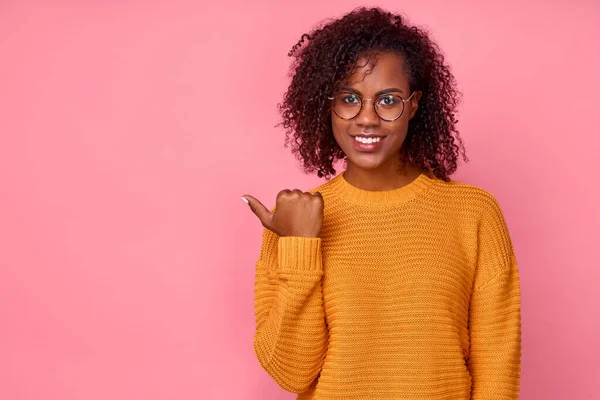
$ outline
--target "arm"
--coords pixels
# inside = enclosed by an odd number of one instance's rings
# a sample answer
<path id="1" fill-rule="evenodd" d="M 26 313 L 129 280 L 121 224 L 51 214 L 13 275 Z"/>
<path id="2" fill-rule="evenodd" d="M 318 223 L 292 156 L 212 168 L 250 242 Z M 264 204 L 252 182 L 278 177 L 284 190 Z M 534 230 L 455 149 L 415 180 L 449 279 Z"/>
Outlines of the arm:
<path id="1" fill-rule="evenodd" d="M 482 400 L 519 399 L 521 364 L 521 321 L 520 282 L 517 264 L 506 224 L 496 200 L 492 199 L 479 227 L 479 239 L 478 262 L 474 290 L 471 298 L 469 315 L 470 353 L 467 365 L 472 377 L 472 400 Z"/>
<path id="2" fill-rule="evenodd" d="M 321 279 L 323 275 L 320 238 L 297 237 L 289 236 L 281 237 L 268 229 L 264 229 L 262 246 L 260 256 L 256 266 L 255 293 L 255 301 L 256 331 L 254 339 L 254 349 L 260 364 L 282 388 L 297 393 L 305 391 L 316 378 L 321 370 L 328 345 L 328 332 L 326 327 L 322 296 Z"/>

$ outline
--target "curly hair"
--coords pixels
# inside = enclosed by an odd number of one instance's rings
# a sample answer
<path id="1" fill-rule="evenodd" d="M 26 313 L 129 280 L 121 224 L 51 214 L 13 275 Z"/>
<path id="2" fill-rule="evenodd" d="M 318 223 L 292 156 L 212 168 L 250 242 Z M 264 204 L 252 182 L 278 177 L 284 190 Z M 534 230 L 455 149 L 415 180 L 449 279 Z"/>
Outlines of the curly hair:
<path id="1" fill-rule="evenodd" d="M 457 159 L 462 152 L 464 161 L 468 161 L 463 144 L 456 128 L 455 112 L 461 94 L 456 89 L 456 82 L 437 44 L 432 41 L 424 29 L 406 23 L 405 17 L 376 8 L 360 7 L 336 20 L 329 20 L 309 33 L 305 33 L 288 54 L 294 61 L 290 68 L 291 82 L 278 108 L 282 118 L 281 124 L 286 130 L 285 148 L 292 144 L 292 151 L 303 164 L 305 174 L 316 172 L 318 176 L 328 179 L 336 173 L 333 165 L 338 160 L 348 160 L 333 136 L 331 120 L 331 104 L 328 98 L 344 80 L 351 76 L 357 67 L 357 60 L 374 52 L 391 51 L 399 53 L 403 56 L 411 90 L 423 92 L 417 113 L 410 121 L 406 138 L 400 150 L 400 161 L 402 165 L 407 160 L 446 182 L 457 169 Z"/>

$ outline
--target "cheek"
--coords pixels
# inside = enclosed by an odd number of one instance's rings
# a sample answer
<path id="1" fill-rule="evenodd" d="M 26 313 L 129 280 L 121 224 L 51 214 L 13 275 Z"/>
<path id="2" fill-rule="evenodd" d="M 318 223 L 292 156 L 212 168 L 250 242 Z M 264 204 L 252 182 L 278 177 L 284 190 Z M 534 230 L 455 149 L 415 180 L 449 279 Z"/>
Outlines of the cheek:
<path id="1" fill-rule="evenodd" d="M 401 118 L 388 124 L 388 131 L 392 134 L 397 137 L 405 137 L 408 130 L 408 119 L 403 115 Z"/>
<path id="2" fill-rule="evenodd" d="M 350 122 L 341 119 L 336 117 L 337 116 L 332 116 L 331 118 L 331 122 L 333 134 L 335 138 L 339 145 L 339 139 L 340 139 L 345 135 L 346 135 L 349 130 L 349 128 Z"/>

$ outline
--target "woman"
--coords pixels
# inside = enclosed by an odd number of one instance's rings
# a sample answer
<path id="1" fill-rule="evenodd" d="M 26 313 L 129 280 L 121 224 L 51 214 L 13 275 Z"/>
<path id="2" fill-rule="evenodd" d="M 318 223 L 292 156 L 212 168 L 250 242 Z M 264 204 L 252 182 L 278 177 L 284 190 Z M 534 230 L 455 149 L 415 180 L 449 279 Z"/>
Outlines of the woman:
<path id="1" fill-rule="evenodd" d="M 254 346 L 259 362 L 283 389 L 300 394 L 297 399 L 517 399 L 519 392 L 521 348 L 520 284 L 517 264 L 508 230 L 496 198 L 482 189 L 449 179 L 464 148 L 456 130 L 454 114 L 458 100 L 455 81 L 439 50 L 423 30 L 408 25 L 403 17 L 375 9 L 361 8 L 302 37 L 289 54 L 295 58 L 292 81 L 280 107 L 289 142 L 307 170 L 331 180 L 307 192 L 283 189 L 277 196 L 275 208 L 270 211 L 250 194 L 243 197 L 265 227 L 261 252 L 256 266 L 255 299 L 256 329 Z M 346 169 L 336 177 L 333 163 L 344 159 Z"/>

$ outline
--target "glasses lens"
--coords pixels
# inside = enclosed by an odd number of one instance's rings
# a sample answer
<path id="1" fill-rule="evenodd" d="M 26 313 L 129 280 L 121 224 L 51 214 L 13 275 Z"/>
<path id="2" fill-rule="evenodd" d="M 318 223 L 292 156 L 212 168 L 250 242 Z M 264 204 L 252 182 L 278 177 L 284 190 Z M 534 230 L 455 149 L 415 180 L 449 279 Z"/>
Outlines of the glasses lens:
<path id="1" fill-rule="evenodd" d="M 376 111 L 380 118 L 387 120 L 394 120 L 398 118 L 403 113 L 404 105 L 402 98 L 396 95 L 387 94 L 378 97 L 375 102 Z"/>
<path id="2" fill-rule="evenodd" d="M 402 115 L 404 108 L 404 102 L 400 96 L 392 94 L 385 94 L 376 98 L 375 103 L 375 108 L 376 112 L 381 119 L 391 121 L 397 119 Z M 358 95 L 351 93 L 345 93 L 344 92 L 337 94 L 334 98 L 334 112 L 340 117 L 346 119 L 351 119 L 357 116 L 361 109 L 361 99 Z"/>
<path id="3" fill-rule="evenodd" d="M 342 118 L 346 119 L 350 119 L 355 117 L 360 112 L 361 106 L 361 99 L 357 95 L 350 93 L 339 93 L 334 98 L 334 110 L 337 115 Z"/>

